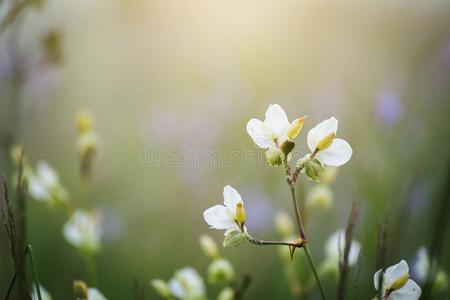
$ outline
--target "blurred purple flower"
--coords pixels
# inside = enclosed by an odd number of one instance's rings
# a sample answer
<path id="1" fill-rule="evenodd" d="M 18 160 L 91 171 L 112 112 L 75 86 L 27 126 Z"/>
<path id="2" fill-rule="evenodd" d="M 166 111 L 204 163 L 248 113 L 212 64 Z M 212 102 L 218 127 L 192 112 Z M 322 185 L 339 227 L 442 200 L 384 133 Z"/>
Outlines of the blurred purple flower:
<path id="1" fill-rule="evenodd" d="M 263 232 L 268 230 L 273 227 L 273 211 L 271 203 L 267 196 L 263 193 L 259 191 L 254 190 L 249 193 L 245 193 L 242 195 L 247 195 L 244 200 L 245 202 L 245 208 L 247 215 L 247 222 L 246 224 L 250 232 Z"/>
<path id="2" fill-rule="evenodd" d="M 425 204 L 428 202 L 429 198 L 429 189 L 427 184 L 423 181 L 421 181 L 414 186 L 411 193 L 410 200 L 410 208 L 413 215 L 415 215 L 420 211 L 421 211 Z"/>
<path id="3" fill-rule="evenodd" d="M 404 108 L 399 94 L 396 90 L 392 89 L 383 89 L 378 96 L 376 106 L 376 115 L 380 123 L 388 125 L 393 125 L 399 121 L 402 117 L 404 112 Z"/>

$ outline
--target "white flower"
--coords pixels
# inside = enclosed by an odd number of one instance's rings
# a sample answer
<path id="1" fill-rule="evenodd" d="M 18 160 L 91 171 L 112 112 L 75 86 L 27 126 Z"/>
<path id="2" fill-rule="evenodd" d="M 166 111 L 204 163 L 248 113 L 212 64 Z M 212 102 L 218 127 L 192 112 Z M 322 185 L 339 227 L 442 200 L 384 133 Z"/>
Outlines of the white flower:
<path id="1" fill-rule="evenodd" d="M 226 230 L 226 233 L 233 230 L 241 230 L 240 226 L 237 224 L 241 224 L 245 232 L 245 228 L 243 224 L 245 221 L 245 212 L 243 206 L 243 202 L 240 195 L 235 189 L 228 185 L 224 187 L 223 193 L 224 201 L 224 205 L 216 205 L 204 211 L 203 216 L 206 222 L 213 228 L 221 230 Z M 244 210 L 244 218 L 239 214 Z"/>
<path id="2" fill-rule="evenodd" d="M 345 247 L 345 230 L 341 229 L 332 234 L 327 241 L 325 250 L 327 262 L 334 265 L 336 267 L 338 266 L 340 261 L 343 259 Z M 348 258 L 348 262 L 349 266 L 356 264 L 360 252 L 361 246 L 359 242 L 353 240 L 351 244 L 349 253 Z"/>
<path id="3" fill-rule="evenodd" d="M 95 212 L 85 212 L 81 210 L 76 210 L 71 217 L 64 226 L 63 230 L 64 236 L 68 242 L 74 246 L 79 248 L 90 252 L 94 252 L 98 250 L 100 246 L 100 241 L 102 233 L 102 228 L 99 215 Z"/>
<path id="4" fill-rule="evenodd" d="M 46 291 L 42 285 L 39 285 L 39 286 L 41 297 L 42 300 L 52 300 L 52 298 L 48 292 Z M 32 300 L 37 300 L 39 299 L 38 296 L 36 288 L 36 287 L 33 283 L 33 289 L 31 297 Z"/>
<path id="5" fill-rule="evenodd" d="M 426 280 L 430 266 L 430 262 L 429 260 L 427 251 L 425 247 L 420 247 L 417 253 L 415 262 L 413 266 L 413 272 L 417 277 L 418 281 L 423 282 Z"/>
<path id="6" fill-rule="evenodd" d="M 180 299 L 187 300 L 194 300 L 205 299 L 205 286 L 203 280 L 200 276 L 196 270 L 190 267 L 186 267 L 177 271 L 176 271 L 174 276 L 169 282 L 169 288 L 172 294 L 176 297 Z"/>
<path id="7" fill-rule="evenodd" d="M 39 201 L 67 201 L 68 194 L 64 187 L 60 183 L 58 175 L 54 169 L 45 161 L 39 161 L 36 166 L 36 169 L 35 173 L 31 173 L 29 177 L 29 192 L 31 196 L 35 199 Z"/>
<path id="8" fill-rule="evenodd" d="M 246 129 L 255 144 L 262 149 L 275 149 L 290 137 L 292 140 L 299 132 L 303 124 L 304 118 L 296 119 L 291 124 L 288 120 L 286 113 L 282 107 L 277 104 L 270 104 L 265 114 L 265 118 L 264 122 L 254 118 L 247 123 Z M 292 132 L 289 132 L 290 128 Z"/>
<path id="9" fill-rule="evenodd" d="M 421 289 L 413 280 L 409 279 L 409 268 L 407 263 L 403 259 L 401 262 L 395 265 L 388 268 L 385 272 L 383 278 L 382 291 L 383 299 L 394 300 L 418 300 L 421 294 Z M 382 270 L 381 269 L 375 273 L 374 278 L 374 285 L 376 290 L 380 289 L 379 288 L 379 282 Z"/>
<path id="10" fill-rule="evenodd" d="M 88 299 L 91 300 L 107 300 L 107 299 L 100 291 L 95 288 L 89 288 L 88 291 Z"/>
<path id="11" fill-rule="evenodd" d="M 322 164 L 332 166 L 341 166 L 350 160 L 353 152 L 351 146 L 344 140 L 335 137 L 338 127 L 338 120 L 333 117 L 320 123 L 308 132 L 307 141 L 309 149 Z"/>

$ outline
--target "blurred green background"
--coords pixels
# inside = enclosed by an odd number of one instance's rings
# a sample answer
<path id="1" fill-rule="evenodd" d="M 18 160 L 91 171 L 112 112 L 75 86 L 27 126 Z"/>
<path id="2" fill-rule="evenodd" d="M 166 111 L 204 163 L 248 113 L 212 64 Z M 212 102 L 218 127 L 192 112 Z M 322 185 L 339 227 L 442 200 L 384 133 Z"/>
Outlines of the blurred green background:
<path id="1" fill-rule="evenodd" d="M 76 206 L 99 209 L 104 217 L 105 227 L 102 250 L 96 258 L 99 277 L 98 288 L 110 299 L 131 299 L 133 277 L 145 283 L 152 278 L 170 279 L 174 270 L 186 266 L 194 266 L 204 275 L 208 260 L 201 252 L 197 241 L 200 234 L 209 233 L 220 243 L 223 232 L 209 230 L 202 217 L 204 209 L 223 201 L 222 190 L 227 183 L 239 190 L 246 204 L 250 231 L 260 238 L 277 239 L 272 217 L 279 210 L 291 213 L 291 201 L 282 170 L 242 161 L 244 152 L 251 151 L 255 156 L 264 154 L 255 148 L 245 129 L 246 122 L 253 117 L 262 119 L 269 103 L 279 103 L 286 111 L 290 120 L 308 114 L 303 133 L 297 138 L 298 151 L 306 153 L 306 132 L 325 118 L 336 116 L 340 122 L 338 135 L 349 141 L 355 151 L 352 160 L 342 168 L 332 187 L 335 198 L 332 210 L 314 212 L 306 225 L 312 251 L 317 261 L 322 260 L 326 238 L 338 228 L 345 227 L 352 199 L 361 202 L 355 238 L 362 243 L 361 268 L 354 299 L 370 299 L 375 295 L 372 276 L 375 271 L 376 227 L 387 217 L 389 221 L 388 266 L 404 259 L 412 264 L 417 248 L 429 245 L 438 203 L 441 198 L 449 160 L 450 138 L 450 2 L 446 1 L 208 1 L 141 0 L 137 1 L 48 1 L 38 8 L 30 8 L 0 36 L 0 123 L 2 136 L 7 136 L 13 127 L 13 142 L 24 145 L 31 163 L 44 159 L 57 169 Z M 42 282 L 56 299 L 71 299 L 71 280 L 85 277 L 84 265 L 76 250 L 65 241 L 61 232 L 65 216 L 50 212 L 43 204 L 30 199 L 28 214 L 28 241 L 33 245 Z M 274 248 L 245 245 L 235 249 L 223 249 L 222 253 L 233 262 L 239 274 L 253 273 L 247 299 L 291 299 L 278 251 Z M 79 175 L 76 148 L 76 111 L 85 107 L 94 113 L 96 130 L 102 136 L 102 146 L 95 160 L 91 181 L 85 183 Z M 61 33 L 63 60 L 56 65 L 43 59 L 42 37 L 53 29 Z M 0 233 L 0 291 L 4 292 L 13 273 L 6 236 L 3 229 Z M 237 152 L 234 162 L 224 165 L 201 162 L 208 151 L 215 151 L 227 158 Z M 450 230 L 443 230 L 444 250 L 441 266 L 448 271 L 450 267 Z M 301 178 L 299 194 L 302 198 L 313 183 Z M 1 170 L 8 170 L 8 150 L 2 147 Z M 167 153 L 179 153 L 176 165 L 167 162 Z M 325 282 L 329 294 L 334 294 L 335 283 L 329 278 Z M 148 157 L 163 157 L 159 165 Z M 148 295 L 152 299 L 157 296 L 146 286 Z M 314 292 L 309 299 L 319 299 Z"/>

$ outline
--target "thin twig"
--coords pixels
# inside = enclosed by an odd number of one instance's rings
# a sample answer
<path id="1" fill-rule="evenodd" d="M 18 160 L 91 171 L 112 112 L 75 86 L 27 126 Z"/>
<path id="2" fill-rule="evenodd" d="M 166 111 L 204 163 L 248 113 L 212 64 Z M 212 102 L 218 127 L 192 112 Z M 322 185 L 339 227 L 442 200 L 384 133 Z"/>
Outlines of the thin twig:
<path id="1" fill-rule="evenodd" d="M 249 286 L 251 282 L 251 276 L 247 274 L 245 275 L 244 276 L 241 285 L 235 289 L 234 300 L 242 300 L 245 293 Z"/>
<path id="2" fill-rule="evenodd" d="M 339 262 L 339 272 L 338 295 L 338 300 L 345 300 L 346 288 L 346 281 L 348 273 L 349 265 L 348 259 L 352 243 L 354 230 L 357 216 L 358 212 L 358 208 L 356 203 L 357 202 L 353 201 L 345 233 L 345 246 L 343 255 Z M 341 255 L 338 256 L 341 258 Z M 341 249 L 341 247 L 338 248 Z"/>

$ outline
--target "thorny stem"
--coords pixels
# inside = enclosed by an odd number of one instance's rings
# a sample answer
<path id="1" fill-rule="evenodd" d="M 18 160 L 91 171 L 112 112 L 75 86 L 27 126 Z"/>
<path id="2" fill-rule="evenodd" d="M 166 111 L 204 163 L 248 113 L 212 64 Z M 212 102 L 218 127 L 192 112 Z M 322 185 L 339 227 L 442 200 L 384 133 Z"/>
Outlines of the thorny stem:
<path id="1" fill-rule="evenodd" d="M 301 218 L 300 212 L 295 193 L 295 187 L 292 185 L 290 185 L 291 193 L 294 206 L 298 230 L 301 238 L 306 241 L 306 237 L 304 229 Z M 303 247 L 305 253 L 308 259 L 311 268 L 313 272 L 323 300 L 327 299 L 322 285 L 312 256 L 310 252 L 307 244 L 306 243 Z"/>
<path id="2" fill-rule="evenodd" d="M 274 241 L 269 241 L 259 240 L 251 237 L 249 240 L 249 242 L 254 244 L 257 245 L 263 245 L 261 246 L 268 245 L 281 245 L 293 247 L 298 248 L 304 247 L 305 246 L 305 242 L 303 240 L 298 243 L 294 241 L 292 242 Z"/>

